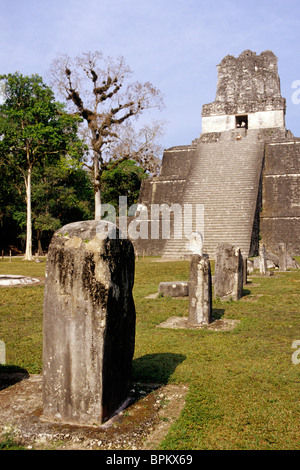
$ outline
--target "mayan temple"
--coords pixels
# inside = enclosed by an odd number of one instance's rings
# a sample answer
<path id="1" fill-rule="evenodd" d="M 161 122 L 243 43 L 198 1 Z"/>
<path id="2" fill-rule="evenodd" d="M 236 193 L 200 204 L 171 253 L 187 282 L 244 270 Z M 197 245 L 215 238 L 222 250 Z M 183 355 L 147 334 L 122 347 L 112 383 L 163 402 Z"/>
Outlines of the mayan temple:
<path id="1" fill-rule="evenodd" d="M 203 207 L 204 214 L 202 233 L 204 241 L 204 252 L 214 256 L 218 243 L 227 242 L 239 247 L 244 257 L 258 254 L 259 243 L 264 243 L 269 251 L 276 251 L 280 242 L 286 243 L 290 254 L 300 255 L 300 204 L 299 200 L 300 174 L 300 139 L 295 137 L 285 128 L 286 100 L 281 95 L 276 55 L 267 50 L 259 55 L 247 49 L 236 58 L 230 55 L 226 56 L 218 66 L 218 77 L 215 101 L 202 106 L 202 133 L 192 144 L 173 147 L 164 151 L 160 175 L 145 181 L 141 187 L 139 204 L 151 213 L 150 207 L 154 204 L 179 205 L 183 207 Z M 138 251 L 170 258 L 185 257 L 189 254 L 187 237 L 176 234 L 176 224 L 172 223 L 170 237 L 135 241 Z M 197 214 L 192 210 L 190 220 L 190 231 L 197 229 Z"/>

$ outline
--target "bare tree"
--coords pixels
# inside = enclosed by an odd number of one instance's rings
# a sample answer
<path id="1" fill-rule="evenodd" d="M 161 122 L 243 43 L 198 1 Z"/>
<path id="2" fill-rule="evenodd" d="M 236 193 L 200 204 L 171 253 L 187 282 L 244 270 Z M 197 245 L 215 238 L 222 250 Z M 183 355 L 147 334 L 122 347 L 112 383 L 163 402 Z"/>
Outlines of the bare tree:
<path id="1" fill-rule="evenodd" d="M 101 219 L 101 176 L 106 164 L 107 149 L 111 146 L 116 148 L 115 142 L 119 139 L 120 127 L 132 117 L 139 117 L 143 111 L 152 108 L 161 108 L 163 104 L 161 93 L 149 82 L 142 83 L 138 82 L 130 82 L 129 78 L 132 72 L 121 57 L 116 60 L 109 58 L 104 58 L 100 51 L 84 53 L 72 59 L 66 55 L 62 55 L 52 62 L 50 70 L 51 83 L 65 98 L 71 105 L 72 110 L 81 117 L 86 125 L 89 138 L 88 142 L 91 152 L 95 199 L 95 219 Z M 133 157 L 128 155 L 122 155 L 122 159 Z"/>
<path id="2" fill-rule="evenodd" d="M 158 176 L 161 166 L 161 160 L 159 157 L 162 153 L 163 149 L 158 140 L 163 136 L 165 123 L 162 121 L 155 121 L 147 124 L 138 129 L 135 129 L 130 122 L 124 123 L 118 134 L 118 138 L 114 140 L 104 152 L 107 161 L 110 166 L 115 162 L 117 164 L 126 159 L 130 159 L 134 160 L 143 168 L 145 172 L 154 176 Z"/>

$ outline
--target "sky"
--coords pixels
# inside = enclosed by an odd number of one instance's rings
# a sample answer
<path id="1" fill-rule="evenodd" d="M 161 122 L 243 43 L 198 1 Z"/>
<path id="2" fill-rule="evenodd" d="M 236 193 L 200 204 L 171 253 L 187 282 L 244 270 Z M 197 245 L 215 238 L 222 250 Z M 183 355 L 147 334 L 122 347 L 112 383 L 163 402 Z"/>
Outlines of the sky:
<path id="1" fill-rule="evenodd" d="M 39 74 L 47 84 L 47 75 L 51 63 L 59 54 L 64 53 L 73 57 L 87 51 L 102 51 L 105 56 L 122 57 L 133 72 L 132 79 L 144 82 L 149 81 L 163 93 L 165 106 L 163 111 L 153 111 L 144 117 L 150 121 L 154 119 L 166 121 L 166 131 L 160 142 L 164 148 L 189 144 L 201 134 L 201 114 L 202 106 L 215 100 L 217 80 L 217 66 L 227 54 L 237 56 L 247 48 L 258 54 L 266 50 L 272 50 L 278 58 L 278 65 L 282 95 L 287 101 L 286 125 L 296 137 L 300 137 L 300 64 L 299 56 L 300 20 L 300 0 L 92 0 L 0 0 L 0 25 L 1 37 L 0 60 L 0 74 L 19 72 L 24 75 Z"/>

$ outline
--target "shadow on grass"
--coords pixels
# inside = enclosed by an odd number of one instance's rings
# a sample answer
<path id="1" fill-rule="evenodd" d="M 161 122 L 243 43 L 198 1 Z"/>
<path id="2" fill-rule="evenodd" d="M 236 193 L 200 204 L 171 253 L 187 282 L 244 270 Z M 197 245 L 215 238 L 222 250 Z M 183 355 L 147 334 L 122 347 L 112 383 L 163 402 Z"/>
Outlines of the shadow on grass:
<path id="1" fill-rule="evenodd" d="M 225 313 L 225 309 L 219 309 L 213 308 L 212 311 L 212 316 L 214 320 L 218 320 L 218 319 L 222 318 L 222 317 Z"/>
<path id="2" fill-rule="evenodd" d="M 242 296 L 243 297 L 251 294 L 251 291 L 248 289 L 243 289 Z"/>
<path id="3" fill-rule="evenodd" d="M 10 365 L 0 365 L 0 391 L 25 379 L 29 377 L 29 374 L 27 370 L 18 366 Z"/>
<path id="4" fill-rule="evenodd" d="M 134 381 L 150 383 L 155 383 L 163 385 L 168 383 L 170 377 L 173 373 L 178 365 L 183 362 L 187 357 L 181 354 L 169 353 L 157 353 L 155 354 L 148 354 L 139 358 L 135 359 L 133 362 L 133 377 Z"/>
<path id="5" fill-rule="evenodd" d="M 142 398 L 151 397 L 152 392 L 156 391 L 162 387 L 168 384 L 169 379 L 178 365 L 186 359 L 186 356 L 181 354 L 169 353 L 158 353 L 154 354 L 148 354 L 133 360 L 132 379 L 132 385 L 133 387 L 130 392 L 127 401 L 126 408 L 130 407 Z"/>

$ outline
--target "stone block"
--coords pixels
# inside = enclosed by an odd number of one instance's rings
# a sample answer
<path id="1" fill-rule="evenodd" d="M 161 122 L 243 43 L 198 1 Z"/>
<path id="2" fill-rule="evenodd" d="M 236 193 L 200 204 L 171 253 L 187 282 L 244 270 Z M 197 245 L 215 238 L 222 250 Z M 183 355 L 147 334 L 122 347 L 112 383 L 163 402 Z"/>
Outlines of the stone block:
<path id="1" fill-rule="evenodd" d="M 47 263 L 44 302 L 43 396 L 43 419 L 82 425 L 99 425 L 111 417 L 127 398 L 131 384 L 131 374 L 135 337 L 135 308 L 132 294 L 135 258 L 132 243 L 127 239 L 121 239 L 115 225 L 105 222 L 88 221 L 69 224 L 55 233 L 49 247 Z"/>
<path id="2" fill-rule="evenodd" d="M 208 257 L 194 254 L 191 258 L 189 280 L 189 305 L 188 324 L 193 325 L 207 325 L 212 322 L 212 286 L 210 262 Z"/>
<path id="3" fill-rule="evenodd" d="M 294 257 L 288 254 L 287 255 L 287 268 L 290 269 L 300 269 L 300 265 L 299 264 Z"/>
<path id="4" fill-rule="evenodd" d="M 253 272 L 255 268 L 255 264 L 254 261 L 256 260 L 247 259 L 247 274 L 249 274 L 253 273 Z"/>
<path id="5" fill-rule="evenodd" d="M 160 283 L 158 288 L 158 292 L 164 296 L 169 297 L 184 297 L 189 295 L 189 286 L 188 282 L 181 281 L 178 281 L 174 282 L 164 282 Z"/>
<path id="6" fill-rule="evenodd" d="M 267 252 L 266 255 L 267 256 L 268 268 L 269 266 L 270 268 L 269 263 L 272 263 L 273 267 L 278 267 L 279 265 L 279 259 L 278 255 L 275 254 L 270 252 Z"/>
<path id="7" fill-rule="evenodd" d="M 243 258 L 240 249 L 230 244 L 222 243 L 217 246 L 215 269 L 214 290 L 214 296 L 218 297 L 222 300 L 237 300 L 242 297 L 243 287 Z"/>

